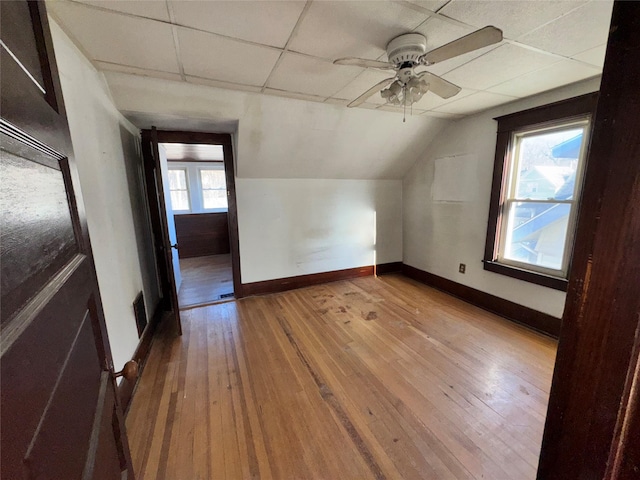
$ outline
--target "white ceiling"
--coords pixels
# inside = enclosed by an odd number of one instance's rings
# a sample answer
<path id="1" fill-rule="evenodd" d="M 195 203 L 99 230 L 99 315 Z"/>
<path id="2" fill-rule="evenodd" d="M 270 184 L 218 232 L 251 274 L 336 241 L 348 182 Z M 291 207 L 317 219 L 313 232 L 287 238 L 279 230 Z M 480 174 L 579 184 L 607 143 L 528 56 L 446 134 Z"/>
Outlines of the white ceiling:
<path id="1" fill-rule="evenodd" d="M 98 69 L 308 100 L 344 106 L 375 83 L 387 77 L 389 73 L 331 64 L 333 59 L 346 56 L 385 60 L 385 46 L 394 36 L 414 30 L 427 35 L 429 50 L 489 24 L 502 28 L 505 38 L 504 42 L 432 66 L 427 69 L 461 86 L 462 93 L 445 101 L 429 92 L 413 108 L 413 114 L 446 118 L 455 118 L 601 74 L 612 4 L 611 0 L 510 0 L 346 1 L 204 1 L 166 0 L 93 1 L 47 0 L 49 11 Z M 382 99 L 376 94 L 362 108 L 396 111 L 400 109 L 383 105 Z"/>

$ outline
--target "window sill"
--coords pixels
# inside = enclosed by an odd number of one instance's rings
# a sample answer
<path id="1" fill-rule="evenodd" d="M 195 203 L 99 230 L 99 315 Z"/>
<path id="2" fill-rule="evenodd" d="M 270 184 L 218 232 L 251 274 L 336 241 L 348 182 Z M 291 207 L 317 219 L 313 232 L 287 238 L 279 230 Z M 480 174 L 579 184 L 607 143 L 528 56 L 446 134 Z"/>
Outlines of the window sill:
<path id="1" fill-rule="evenodd" d="M 204 214 L 221 213 L 228 213 L 228 209 L 209 209 L 211 210 L 191 211 L 173 211 L 174 216 L 175 215 L 200 215 Z"/>
<path id="2" fill-rule="evenodd" d="M 511 277 L 550 288 L 566 292 L 568 283 L 566 279 L 555 277 L 541 273 L 530 271 L 492 261 L 483 260 L 485 270 Z"/>

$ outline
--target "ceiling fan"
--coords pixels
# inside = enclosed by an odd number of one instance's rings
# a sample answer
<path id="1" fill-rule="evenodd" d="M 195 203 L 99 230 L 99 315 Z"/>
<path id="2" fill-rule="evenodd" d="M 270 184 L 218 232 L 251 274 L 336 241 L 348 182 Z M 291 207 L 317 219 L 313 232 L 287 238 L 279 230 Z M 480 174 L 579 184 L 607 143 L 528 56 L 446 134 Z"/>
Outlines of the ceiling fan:
<path id="1" fill-rule="evenodd" d="M 429 90 L 443 98 L 449 98 L 460 92 L 461 88 L 434 74 L 427 71 L 417 73 L 415 69 L 420 66 L 428 66 L 500 42 L 503 38 L 501 30 L 492 26 L 488 26 L 474 32 L 428 52 L 426 51 L 427 43 L 425 36 L 418 33 L 409 33 L 401 35 L 391 40 L 386 47 L 388 62 L 350 57 L 337 59 L 333 63 L 339 65 L 346 65 L 389 70 L 395 70 L 395 76 L 383 80 L 372 87 L 350 103 L 347 107 L 357 107 L 374 94 L 380 91 L 382 97 L 390 104 L 408 106 L 418 101 Z"/>

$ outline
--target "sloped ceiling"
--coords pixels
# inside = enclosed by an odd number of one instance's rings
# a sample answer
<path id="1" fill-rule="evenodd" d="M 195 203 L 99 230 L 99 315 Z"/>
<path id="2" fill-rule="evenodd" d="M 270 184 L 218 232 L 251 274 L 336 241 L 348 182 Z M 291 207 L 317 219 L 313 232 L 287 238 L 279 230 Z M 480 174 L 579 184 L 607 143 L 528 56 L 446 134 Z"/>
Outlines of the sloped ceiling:
<path id="1" fill-rule="evenodd" d="M 446 123 L 467 115 L 601 74 L 612 4 L 611 0 L 517 1 L 445 0 L 384 2 L 380 1 L 200 1 L 172 0 L 88 1 L 48 0 L 47 6 L 53 18 L 96 68 L 104 72 L 116 105 L 137 126 L 237 132 L 237 174 L 242 177 L 303 178 L 401 178 Z M 385 47 L 390 38 L 413 30 L 427 36 L 429 48 L 435 48 L 490 23 L 504 30 L 504 42 L 428 67 L 431 71 L 463 87 L 461 93 L 446 101 L 429 92 L 408 112 L 406 124 L 398 107 L 386 106 L 376 94 L 359 108 L 349 109 L 346 104 L 389 74 L 375 70 L 333 65 L 332 59 L 349 56 L 386 60 Z"/>
<path id="2" fill-rule="evenodd" d="M 408 117 L 406 124 L 396 114 L 362 109 L 348 109 L 340 106 L 224 89 L 111 72 L 106 75 L 117 108 L 139 128 L 148 128 L 153 125 L 159 128 L 183 130 L 236 132 L 236 168 L 239 177 L 255 178 L 400 179 L 405 173 L 449 120 L 420 116 Z"/>

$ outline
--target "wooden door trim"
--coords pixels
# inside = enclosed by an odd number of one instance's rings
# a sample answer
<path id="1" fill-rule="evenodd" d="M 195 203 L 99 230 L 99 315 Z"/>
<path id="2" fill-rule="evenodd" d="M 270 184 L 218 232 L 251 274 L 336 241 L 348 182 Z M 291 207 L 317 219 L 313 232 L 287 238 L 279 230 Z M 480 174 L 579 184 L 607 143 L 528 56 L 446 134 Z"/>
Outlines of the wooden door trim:
<path id="1" fill-rule="evenodd" d="M 622 425 L 634 421 L 632 384 L 640 374 L 636 368 L 640 327 L 640 299 L 637 288 L 640 271 L 640 146 L 640 119 L 637 114 L 640 109 L 640 56 L 636 53 L 640 40 L 640 2 L 615 1 L 604 68 L 587 165 L 583 198 L 579 214 L 574 256 L 552 384 L 539 464 L 538 480 L 549 480 L 573 478 L 608 479 L 634 478 L 630 470 L 616 470 L 615 465 L 632 467 L 625 459 L 639 458 L 640 443 L 623 443 L 626 437 L 621 432 Z"/>
<path id="2" fill-rule="evenodd" d="M 242 298 L 244 295 L 241 277 L 237 207 L 235 181 L 235 163 L 232 138 L 231 134 L 167 130 L 157 130 L 157 139 L 159 143 L 173 143 L 223 145 L 225 176 L 229 193 L 228 200 L 228 217 L 230 250 L 231 256 L 233 277 L 234 293 L 235 298 Z M 142 130 L 143 139 L 150 135 L 150 130 Z M 154 209 L 152 199 L 148 196 L 150 210 Z"/>

